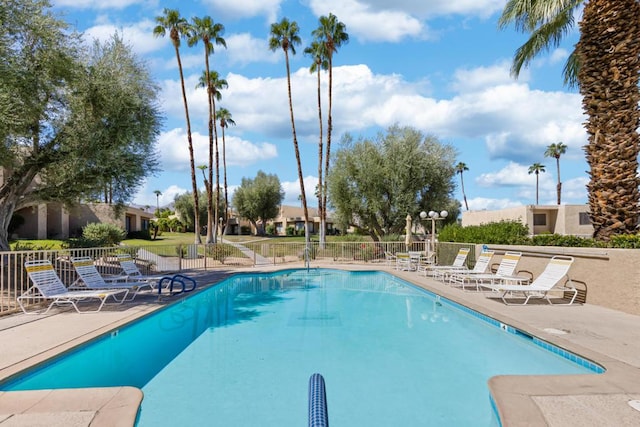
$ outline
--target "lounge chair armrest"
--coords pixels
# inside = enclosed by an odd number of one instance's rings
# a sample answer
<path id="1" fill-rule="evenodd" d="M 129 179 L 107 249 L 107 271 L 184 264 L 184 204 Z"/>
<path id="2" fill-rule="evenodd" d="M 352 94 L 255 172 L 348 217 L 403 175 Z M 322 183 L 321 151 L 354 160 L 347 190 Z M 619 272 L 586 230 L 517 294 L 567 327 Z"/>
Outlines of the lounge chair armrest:
<path id="1" fill-rule="evenodd" d="M 129 281 L 129 276 L 125 275 L 119 275 L 117 276 L 103 276 L 104 281 L 107 282 Z"/>

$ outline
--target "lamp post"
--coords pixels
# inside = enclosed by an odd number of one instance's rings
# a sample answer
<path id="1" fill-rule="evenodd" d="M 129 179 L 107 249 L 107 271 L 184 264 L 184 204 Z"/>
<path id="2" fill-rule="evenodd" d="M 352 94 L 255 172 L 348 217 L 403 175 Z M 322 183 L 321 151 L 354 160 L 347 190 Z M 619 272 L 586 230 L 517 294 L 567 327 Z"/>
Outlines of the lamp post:
<path id="1" fill-rule="evenodd" d="M 427 219 L 431 220 L 431 247 L 432 251 L 435 251 L 435 225 L 437 220 L 444 220 L 448 215 L 448 211 L 444 210 L 439 213 L 435 211 L 431 211 L 427 212 L 423 211 L 419 214 L 421 219 Z"/>

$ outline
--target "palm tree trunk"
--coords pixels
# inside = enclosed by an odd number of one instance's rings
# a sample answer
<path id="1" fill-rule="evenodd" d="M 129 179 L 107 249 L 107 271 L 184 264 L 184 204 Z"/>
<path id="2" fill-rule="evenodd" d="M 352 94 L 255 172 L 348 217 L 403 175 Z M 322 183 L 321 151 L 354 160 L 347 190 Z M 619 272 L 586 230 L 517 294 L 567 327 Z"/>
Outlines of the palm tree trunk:
<path id="1" fill-rule="evenodd" d="M 536 206 L 539 205 L 539 174 L 540 173 L 536 172 Z"/>
<path id="2" fill-rule="evenodd" d="M 329 173 L 330 161 L 331 138 L 332 134 L 332 52 L 329 52 L 328 59 L 329 76 L 328 93 L 328 112 L 327 139 L 325 163 L 325 181 Z M 322 189 L 323 197 L 323 206 L 324 208 L 322 214 L 323 222 L 326 223 L 327 213 L 327 186 L 325 182 Z"/>
<path id="3" fill-rule="evenodd" d="M 463 195 L 463 197 L 465 205 L 467 211 L 469 210 L 466 196 L 464 186 L 463 175 L 462 171 L 460 174 L 461 180 L 461 187 Z"/>
<path id="4" fill-rule="evenodd" d="M 219 148 L 217 131 L 216 118 L 215 99 L 212 99 L 213 111 L 214 134 L 215 142 L 215 159 L 216 181 L 216 187 L 215 189 L 216 199 L 214 207 L 214 235 L 213 242 L 217 244 L 217 239 L 219 224 L 219 218 L 220 190 L 220 179 L 219 156 Z"/>
<path id="5" fill-rule="evenodd" d="M 213 184 L 212 176 L 213 162 L 213 116 L 214 112 L 212 90 L 210 79 L 210 74 L 208 56 L 208 50 L 205 43 L 205 57 L 206 73 L 208 101 L 209 114 L 208 119 L 208 132 L 209 142 L 208 165 L 209 175 L 208 179 L 209 183 L 207 187 L 207 198 L 208 202 L 207 211 L 207 228 L 206 243 L 209 244 L 214 243 L 213 212 Z"/>
<path id="6" fill-rule="evenodd" d="M 228 214 L 229 210 L 228 197 L 227 170 L 226 163 L 226 150 L 225 131 L 225 127 L 221 125 L 223 145 L 222 143 L 223 163 L 224 185 L 224 191 L 225 209 L 223 221 L 224 226 L 222 234 L 225 235 L 227 234 L 228 226 Z"/>
<path id="7" fill-rule="evenodd" d="M 586 128 L 588 135 L 588 143 L 585 150 L 587 161 L 590 166 L 590 181 L 588 186 L 590 214 L 596 239 L 608 241 L 613 234 L 633 234 L 637 232 L 638 218 L 640 214 L 640 201 L 638 171 L 638 157 L 640 146 L 640 136 L 637 131 L 640 120 L 638 105 L 640 101 L 639 77 L 640 67 L 640 2 L 636 0 L 591 0 L 585 3 L 583 18 L 580 23 L 581 35 L 577 49 L 581 56 L 579 73 L 580 91 L 583 96 L 583 108 L 587 116 Z"/>
<path id="8" fill-rule="evenodd" d="M 191 178 L 194 201 L 194 223 L 195 233 L 194 244 L 201 244 L 200 232 L 199 211 L 199 201 L 196 177 L 195 168 L 193 145 L 190 122 L 186 92 L 184 82 L 184 78 L 178 46 L 176 44 L 175 49 L 179 70 L 181 85 L 186 120 L 188 144 L 190 159 Z"/>
<path id="9" fill-rule="evenodd" d="M 305 220 L 305 243 L 308 248 L 310 240 L 309 229 L 309 220 L 303 175 L 300 156 L 297 139 L 293 109 L 290 73 L 290 69 L 288 52 L 285 48 L 285 53 L 287 77 L 288 95 L 289 100 L 290 116 L 292 127 L 293 141 L 298 171 L 298 176 L 301 189 L 301 202 L 302 202 Z"/>
<path id="10" fill-rule="evenodd" d="M 321 68 L 318 64 L 317 75 L 317 98 L 318 108 L 319 126 L 318 171 L 318 211 L 320 219 L 319 244 L 321 248 L 325 248 L 326 232 L 326 227 L 323 213 L 325 208 L 323 204 L 323 175 L 322 171 L 323 161 L 323 125 L 322 120 L 321 97 Z"/>
<path id="11" fill-rule="evenodd" d="M 560 166 L 559 157 L 556 157 L 557 169 L 557 205 L 561 205 L 561 189 L 562 185 L 560 177 Z"/>

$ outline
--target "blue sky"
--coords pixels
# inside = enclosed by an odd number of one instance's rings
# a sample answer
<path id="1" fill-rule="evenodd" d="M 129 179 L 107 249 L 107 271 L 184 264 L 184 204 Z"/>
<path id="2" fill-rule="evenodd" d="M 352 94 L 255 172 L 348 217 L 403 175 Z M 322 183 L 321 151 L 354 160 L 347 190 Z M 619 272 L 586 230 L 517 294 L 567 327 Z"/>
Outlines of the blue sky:
<path id="1" fill-rule="evenodd" d="M 286 17 L 298 23 L 302 41 L 291 61 L 293 101 L 307 194 L 313 194 L 317 179 L 317 125 L 316 76 L 308 71 L 311 59 L 302 54 L 321 15 L 334 14 L 345 24 L 351 40 L 334 57 L 333 119 L 334 125 L 332 152 L 337 149 L 341 135 L 348 132 L 355 136 L 371 136 L 395 123 L 412 126 L 453 146 L 469 169 L 463 176 L 470 210 L 494 209 L 535 203 L 535 175 L 528 175 L 528 167 L 536 162 L 546 165 L 546 172 L 540 175 L 540 204 L 555 204 L 556 160 L 542 156 L 547 145 L 561 141 L 569 147 L 561 162 L 564 204 L 586 203 L 587 166 L 582 148 L 587 142 L 580 96 L 562 85 L 562 67 L 578 38 L 577 25 L 560 46 L 539 57 L 515 80 L 508 74 L 514 52 L 527 38 L 511 29 L 498 30 L 497 20 L 506 0 L 297 0 L 233 0 L 166 1 L 144 0 L 51 0 L 55 9 L 90 40 L 107 38 L 118 31 L 147 64 L 162 89 L 161 99 L 166 121 L 157 145 L 163 173 L 148 179 L 133 199 L 136 204 L 156 206 L 155 190 L 161 191 L 160 205 L 170 204 L 176 195 L 191 190 L 185 122 L 175 54 L 169 38 L 153 38 L 154 18 L 161 15 L 164 7 L 178 9 L 184 18 L 208 15 L 225 26 L 227 49 L 216 47 L 210 64 L 229 84 L 217 106 L 229 109 L 236 124 L 226 130 L 228 179 L 231 190 L 245 177 L 254 178 L 258 170 L 277 174 L 286 193 L 285 204 L 297 204 L 300 193 L 290 128 L 284 56 L 283 51 L 271 52 L 268 47 L 270 24 Z M 196 165 L 206 163 L 208 146 L 207 121 L 208 108 L 204 89 L 194 89 L 204 68 L 204 47 L 200 44 L 190 49 L 185 42 L 181 47 L 196 155 Z M 323 76 L 323 106 L 326 119 L 326 76 Z M 455 196 L 462 202 L 458 176 Z"/>

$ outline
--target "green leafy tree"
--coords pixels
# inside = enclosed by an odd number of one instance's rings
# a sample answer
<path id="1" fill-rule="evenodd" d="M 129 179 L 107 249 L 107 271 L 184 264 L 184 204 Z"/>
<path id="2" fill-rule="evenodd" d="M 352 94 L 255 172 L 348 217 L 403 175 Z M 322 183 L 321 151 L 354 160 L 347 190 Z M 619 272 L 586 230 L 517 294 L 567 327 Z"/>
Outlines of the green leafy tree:
<path id="1" fill-rule="evenodd" d="M 286 18 L 282 18 L 280 22 L 271 24 L 271 28 L 269 42 L 269 49 L 275 52 L 278 48 L 283 50 L 285 57 L 289 106 L 290 116 L 292 128 L 293 142 L 297 165 L 300 188 L 305 221 L 305 241 L 308 246 L 310 241 L 309 228 L 309 216 L 300 155 L 296 133 L 292 98 L 289 57 L 289 52 L 295 55 L 295 46 L 301 43 L 298 24 L 294 21 L 290 21 Z"/>
<path id="2" fill-rule="evenodd" d="M 278 216 L 280 204 L 284 198 L 284 193 L 277 175 L 271 174 L 267 174 L 259 170 L 255 179 L 243 178 L 240 186 L 234 193 L 232 202 L 240 217 L 245 218 L 252 224 L 259 234 L 263 235 L 265 231 L 264 227 L 267 221 Z"/>
<path id="3" fill-rule="evenodd" d="M 328 79 L 328 107 L 327 130 L 327 138 L 325 162 L 325 178 L 329 173 L 331 154 L 332 120 L 332 103 L 333 99 L 332 95 L 333 81 L 333 56 L 343 44 L 348 43 L 349 39 L 345 24 L 339 21 L 336 16 L 331 13 L 327 16 L 321 16 L 319 19 L 319 27 L 312 32 L 315 40 L 325 45 L 324 51 L 328 65 L 329 74 Z M 326 184 L 321 186 L 322 195 L 323 199 L 321 215 L 321 228 L 324 232 L 326 226 L 326 222 L 327 188 Z"/>
<path id="4" fill-rule="evenodd" d="M 330 200 L 341 229 L 351 226 L 378 241 L 388 234 L 404 234 L 407 213 L 416 218 L 423 211 L 446 209 L 450 213 L 447 221 L 455 221 L 460 209 L 459 202 L 453 198 L 455 170 L 453 164 L 457 152 L 450 146 L 441 144 L 435 137 L 424 135 L 419 131 L 410 127 L 400 127 L 396 125 L 379 134 L 375 140 L 362 138 L 355 142 L 349 134 L 343 137 L 341 147 L 336 153 L 333 167 L 327 179 Z"/>
<path id="5" fill-rule="evenodd" d="M 545 165 L 538 163 L 534 163 L 529 167 L 528 172 L 530 174 L 535 174 L 536 178 L 536 205 L 540 204 L 539 203 L 539 174 L 542 173 L 546 172 L 545 167 Z"/>
<path id="6" fill-rule="evenodd" d="M 219 159 L 215 103 L 216 95 L 220 94 L 214 89 L 212 74 L 210 70 L 209 60 L 209 56 L 214 53 L 214 44 L 226 47 L 226 42 L 222 35 L 224 32 L 224 26 L 219 23 L 215 23 L 209 15 L 202 18 L 196 17 L 192 18 L 192 24 L 189 31 L 188 43 L 190 47 L 195 45 L 202 40 L 205 50 L 205 70 L 203 78 L 207 88 L 209 112 L 208 122 L 209 140 L 209 181 L 213 186 L 214 152 L 215 152 L 216 188 L 219 188 Z M 207 192 L 208 200 L 208 222 L 206 243 L 215 243 L 217 240 L 217 235 L 218 217 L 219 213 L 216 209 L 220 203 L 218 199 L 215 206 L 212 199 L 213 195 L 211 189 Z M 219 195 L 218 190 L 215 195 Z M 214 148 L 214 139 L 215 141 L 215 151 Z M 210 209 L 214 209 L 213 213 Z"/>
<path id="7" fill-rule="evenodd" d="M 191 231 L 195 231 L 195 218 L 198 218 L 198 224 L 206 224 L 207 208 L 203 205 L 198 205 L 198 216 L 195 215 L 195 205 L 194 198 L 192 193 L 184 193 L 176 196 L 174 199 L 174 205 L 176 213 L 187 230 Z M 200 196 L 206 195 L 206 193 L 201 193 Z"/>
<path id="8" fill-rule="evenodd" d="M 68 26 L 50 11 L 48 1 L 5 1 L 0 11 L 0 109 L 3 113 L 0 119 L 0 166 L 4 168 L 4 178 L 0 186 L 0 250 L 8 250 L 8 227 L 14 211 L 38 203 L 54 201 L 70 206 L 82 200 L 93 200 L 102 195 L 117 208 L 127 202 L 145 177 L 157 172 L 157 158 L 153 147 L 163 121 L 158 108 L 158 89 L 145 67 L 117 35 L 108 41 L 85 48 Z"/>
<path id="9" fill-rule="evenodd" d="M 456 165 L 455 170 L 456 168 L 456 173 L 460 175 L 461 184 L 461 188 L 465 205 L 465 207 L 467 211 L 469 210 L 465 191 L 464 187 L 463 174 L 464 172 L 470 170 L 464 162 L 460 162 Z"/>
<path id="10" fill-rule="evenodd" d="M 230 125 L 236 125 L 235 121 L 232 118 L 232 114 L 225 108 L 220 108 L 217 113 L 217 116 L 220 122 L 220 127 L 222 131 L 222 138 L 223 142 L 222 146 L 223 168 L 224 196 L 224 203 L 227 208 L 224 212 L 224 216 L 223 221 L 224 227 L 223 234 L 226 234 L 227 229 L 228 215 L 228 208 L 229 204 L 228 197 L 227 169 L 226 160 L 226 150 L 225 129 Z"/>
<path id="11" fill-rule="evenodd" d="M 557 175 L 557 204 L 560 205 L 561 203 L 561 198 L 562 184 L 560 176 L 560 156 L 566 153 L 567 146 L 561 142 L 557 143 L 553 143 L 548 146 L 544 154 L 545 157 L 552 157 L 556 159 Z"/>
<path id="12" fill-rule="evenodd" d="M 583 6 L 582 19 L 579 24 L 580 39 L 566 63 L 564 73 L 566 83 L 572 86 L 578 85 L 583 99 L 583 110 L 587 116 L 586 127 L 589 139 L 585 151 L 589 168 L 590 181 L 587 186 L 591 221 L 594 227 L 594 238 L 608 241 L 614 234 L 636 234 L 640 212 L 640 199 L 638 171 L 638 156 L 640 152 L 640 135 L 637 131 L 640 120 L 640 60 L 640 38 L 637 33 L 640 20 L 640 2 L 636 0 L 508 0 L 498 23 L 503 28 L 512 24 L 520 31 L 530 35 L 529 39 L 516 51 L 511 72 L 517 77 L 522 67 L 527 65 L 539 54 L 559 45 L 565 34 L 570 33 L 578 9 Z"/>
<path id="13" fill-rule="evenodd" d="M 178 10 L 165 8 L 162 15 L 155 18 L 157 25 L 153 31 L 154 37 L 163 37 L 168 33 L 175 51 L 179 72 L 186 122 L 188 144 L 188 148 L 190 157 L 190 166 L 193 196 L 195 205 L 194 213 L 199 210 L 199 197 L 196 178 L 194 154 L 188 105 L 186 94 L 182 64 L 179 50 L 182 38 L 188 37 L 191 30 L 189 23 L 180 14 Z M 201 243 L 200 232 L 200 219 L 197 215 L 194 219 L 194 228 L 195 230 L 194 243 Z"/>

